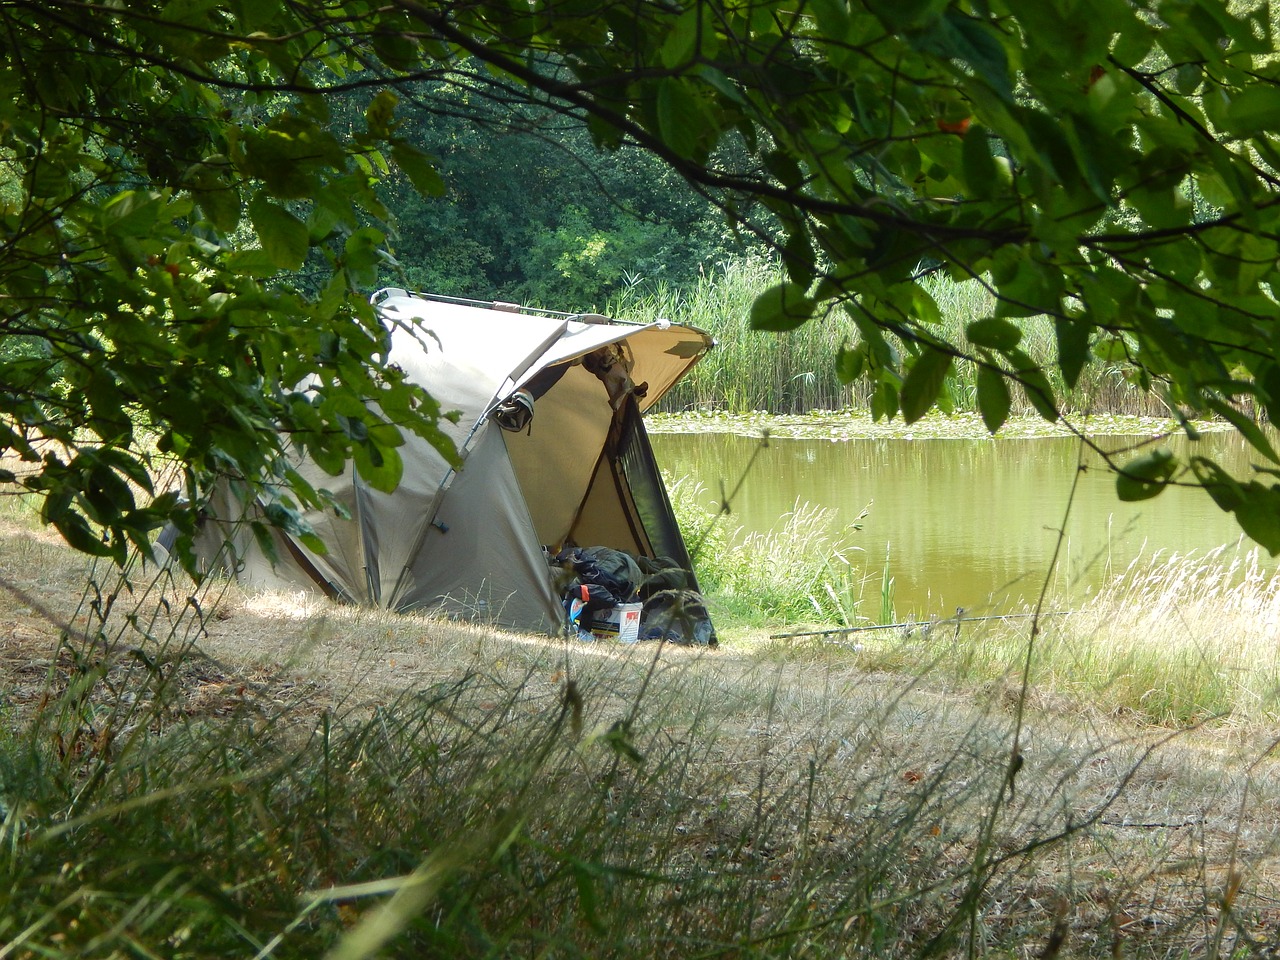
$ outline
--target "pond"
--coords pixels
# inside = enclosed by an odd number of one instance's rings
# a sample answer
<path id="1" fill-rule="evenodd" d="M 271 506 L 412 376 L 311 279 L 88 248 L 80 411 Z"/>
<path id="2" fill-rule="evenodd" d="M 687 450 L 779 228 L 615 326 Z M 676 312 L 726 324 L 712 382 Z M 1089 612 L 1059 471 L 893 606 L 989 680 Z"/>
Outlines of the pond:
<path id="1" fill-rule="evenodd" d="M 760 439 L 731 434 L 656 434 L 652 438 L 659 464 L 670 479 L 686 477 L 702 486 L 708 508 L 716 510 L 722 490 L 732 490 L 756 454 L 724 522 L 740 532 L 777 530 L 783 515 L 802 504 L 830 509 L 836 528 L 849 524 L 866 508 L 860 530 L 846 534 L 856 559 L 870 576 L 867 596 L 878 598 L 886 557 L 893 582 L 895 613 L 901 620 L 951 616 L 960 606 L 971 614 L 1008 612 L 1037 595 L 1050 567 L 1060 527 L 1067 533 L 1052 584 L 1061 593 L 1074 594 L 1121 570 L 1137 557 L 1157 552 L 1200 553 L 1241 540 L 1237 525 L 1199 489 L 1171 489 L 1151 500 L 1133 504 L 1117 501 L 1114 480 L 1095 453 L 1086 452 L 1080 483 L 1067 512 L 1082 445 L 1073 438 L 1005 439 L 770 439 L 762 450 Z M 1204 433 L 1194 448 L 1239 474 L 1248 470 L 1249 455 L 1235 433 Z M 1128 448 L 1141 438 L 1115 436 L 1099 442 L 1107 451 Z M 1182 454 L 1188 450 L 1186 437 L 1174 437 L 1167 444 Z"/>

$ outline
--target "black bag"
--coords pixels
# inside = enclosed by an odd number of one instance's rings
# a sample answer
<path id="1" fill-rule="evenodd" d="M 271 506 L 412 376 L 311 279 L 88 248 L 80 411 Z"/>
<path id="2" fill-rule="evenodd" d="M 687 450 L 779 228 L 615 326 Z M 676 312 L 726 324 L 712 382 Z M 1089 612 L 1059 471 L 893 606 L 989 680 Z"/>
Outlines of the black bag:
<path id="1" fill-rule="evenodd" d="M 718 638 L 702 597 L 697 591 L 684 589 L 661 590 L 646 600 L 642 609 L 639 636 L 640 640 L 659 640 L 684 645 L 701 645 L 711 647 L 718 646 Z"/>
<path id="2" fill-rule="evenodd" d="M 562 551 L 556 558 L 558 563 L 571 569 L 580 581 L 587 584 L 598 584 L 608 589 L 615 597 L 617 603 L 627 602 L 634 596 L 643 576 L 635 559 L 625 552 L 605 547 L 589 547 L 585 548 L 572 548 Z"/>

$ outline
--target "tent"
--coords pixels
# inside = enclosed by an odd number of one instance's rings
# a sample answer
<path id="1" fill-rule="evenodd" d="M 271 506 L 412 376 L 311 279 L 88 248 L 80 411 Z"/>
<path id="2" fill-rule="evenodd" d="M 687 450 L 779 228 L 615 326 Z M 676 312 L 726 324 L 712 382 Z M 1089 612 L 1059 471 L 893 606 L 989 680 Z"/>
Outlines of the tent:
<path id="1" fill-rule="evenodd" d="M 566 617 L 552 557 L 566 546 L 605 546 L 644 558 L 668 557 L 687 570 L 692 569 L 641 418 L 714 344 L 704 331 L 663 320 L 646 324 L 621 323 L 603 317 L 526 310 L 513 305 L 453 300 L 386 288 L 372 298 L 388 331 L 388 358 L 437 399 L 443 409 L 460 411 L 456 424 L 442 423 L 463 459 L 457 471 L 429 444 L 410 435 L 402 448 L 404 479 L 391 494 L 372 489 L 352 470 L 333 478 L 300 455 L 299 469 L 314 485 L 330 490 L 350 518 L 329 511 L 304 517 L 328 549 L 318 554 L 282 530 L 272 529 L 278 558 L 270 562 L 243 521 L 257 507 L 238 502 L 233 484 L 220 486 L 207 507 L 215 521 L 206 522 L 196 542 L 197 557 L 252 586 L 317 590 L 340 600 L 401 611 L 430 610 L 526 630 L 556 632 Z"/>

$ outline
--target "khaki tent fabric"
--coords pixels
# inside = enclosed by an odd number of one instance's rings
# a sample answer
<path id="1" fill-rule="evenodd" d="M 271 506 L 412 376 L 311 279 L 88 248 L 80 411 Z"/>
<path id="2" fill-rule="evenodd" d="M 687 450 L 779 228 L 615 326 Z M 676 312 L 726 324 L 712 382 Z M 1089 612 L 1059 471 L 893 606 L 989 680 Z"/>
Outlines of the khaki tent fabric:
<path id="1" fill-rule="evenodd" d="M 332 492 L 351 518 L 316 514 L 305 518 L 329 550 L 316 555 L 280 531 L 271 531 L 278 559 L 274 565 L 259 551 L 246 523 L 258 515 L 255 504 L 242 502 L 230 482 L 218 490 L 207 507 L 212 515 L 196 545 L 209 568 L 218 567 L 253 585 L 319 590 L 338 599 L 402 610 L 423 609 L 530 630 L 558 630 L 564 617 L 547 557 L 567 545 L 608 546 L 647 556 L 670 556 L 689 564 L 640 417 L 713 346 L 701 330 L 663 321 L 646 325 L 625 324 L 598 317 L 540 313 L 499 305 L 445 300 L 388 289 L 373 298 L 388 330 L 388 357 L 447 410 L 459 411 L 456 424 L 442 423 L 464 461 L 458 471 L 425 442 L 409 436 L 400 451 L 406 468 L 400 486 L 388 495 L 365 486 L 352 470 L 331 478 L 301 458 L 298 467 L 311 482 Z M 535 402 L 533 419 L 525 432 L 502 431 L 491 415 L 497 405 L 550 368 L 560 376 Z M 599 358 L 616 361 L 606 374 Z"/>

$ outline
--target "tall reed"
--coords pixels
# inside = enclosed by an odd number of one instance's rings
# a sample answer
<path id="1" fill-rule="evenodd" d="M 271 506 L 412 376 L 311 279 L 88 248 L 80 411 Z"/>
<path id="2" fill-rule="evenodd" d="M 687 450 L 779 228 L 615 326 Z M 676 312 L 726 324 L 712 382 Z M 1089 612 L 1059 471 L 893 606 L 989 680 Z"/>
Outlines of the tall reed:
<path id="1" fill-rule="evenodd" d="M 783 335 L 757 331 L 749 327 L 750 306 L 761 292 L 784 278 L 777 264 L 759 260 L 726 262 L 701 273 L 693 285 L 680 287 L 661 281 L 641 283 L 624 291 L 607 306 L 612 315 L 643 322 L 663 317 L 703 327 L 717 339 L 717 347 L 663 400 L 663 411 L 718 410 L 729 412 L 805 413 L 813 410 L 864 409 L 869 407 L 870 388 L 866 383 L 842 384 L 835 372 L 835 359 L 840 346 L 856 342 L 858 335 L 853 323 L 838 309 Z M 1127 382 L 1119 366 L 1096 358 L 1087 365 L 1075 389 L 1068 391 L 1056 366 L 1057 347 L 1052 321 L 1042 317 L 1017 321 L 1023 330 L 1022 347 L 1043 369 L 1069 412 L 1079 412 L 1165 416 L 1168 412 L 1159 399 Z M 966 348 L 965 325 L 992 313 L 995 303 L 989 292 L 977 282 L 957 283 L 940 274 L 927 277 L 922 283 L 937 304 L 943 321 L 935 332 L 950 343 Z M 960 359 L 947 383 L 947 392 L 957 411 L 977 411 L 977 366 Z M 1034 413 L 1034 407 L 1015 389 L 1014 412 L 1021 415 Z"/>

